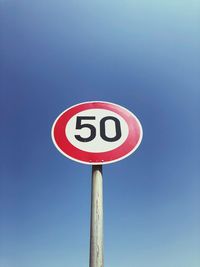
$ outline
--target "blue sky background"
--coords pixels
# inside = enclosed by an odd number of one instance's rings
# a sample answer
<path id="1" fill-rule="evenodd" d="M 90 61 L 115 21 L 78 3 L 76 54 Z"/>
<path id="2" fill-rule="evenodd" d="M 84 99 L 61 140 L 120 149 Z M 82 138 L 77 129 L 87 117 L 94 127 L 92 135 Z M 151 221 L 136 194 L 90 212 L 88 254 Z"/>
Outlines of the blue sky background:
<path id="1" fill-rule="evenodd" d="M 199 124 L 200 48 L 200 4 L 198 0 L 124 1 L 54 0 L 0 0 L 0 31 L 1 121 L 0 142 L 1 146 L 0 215 L 0 267 L 88 267 L 89 250 L 90 196 L 91 167 L 68 160 L 57 151 L 51 140 L 50 134 L 52 123 L 59 113 L 70 106 L 84 101 L 97 100 L 110 101 L 126 107 L 136 114 L 143 125 L 144 139 L 136 153 L 122 161 L 104 167 L 105 263 L 106 267 L 200 267 L 200 214 L 199 210 L 200 192 L 199 140 L 200 128 Z"/>

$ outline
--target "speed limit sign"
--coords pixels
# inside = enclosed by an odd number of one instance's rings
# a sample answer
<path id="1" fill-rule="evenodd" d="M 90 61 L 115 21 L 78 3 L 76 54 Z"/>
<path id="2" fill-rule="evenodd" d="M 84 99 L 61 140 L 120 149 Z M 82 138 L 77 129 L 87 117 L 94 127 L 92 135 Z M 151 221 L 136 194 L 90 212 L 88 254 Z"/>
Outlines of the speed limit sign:
<path id="1" fill-rule="evenodd" d="M 94 101 L 90 102 L 84 102 L 71 107 L 62 112 L 55 121 L 52 128 L 52 138 L 55 145 L 60 152 L 65 156 L 73 160 L 86 164 L 95 165 L 112 163 L 120 160 L 128 156 L 135 151 L 141 142 L 142 138 L 142 128 L 140 123 L 136 116 L 124 107 L 109 102 Z"/>
<path id="2" fill-rule="evenodd" d="M 65 156 L 73 160 L 81 163 L 93 165 L 92 168 L 91 205 L 90 236 L 90 267 L 104 267 L 103 238 L 103 180 L 102 165 L 118 161 L 126 157 L 135 151 L 141 142 L 142 138 L 142 128 L 140 123 L 135 115 L 125 108 L 115 104 L 107 102 L 94 101 L 92 102 L 86 102 L 78 104 L 67 109 L 58 116 L 53 125 L 51 133 L 53 141 L 58 150 Z"/>

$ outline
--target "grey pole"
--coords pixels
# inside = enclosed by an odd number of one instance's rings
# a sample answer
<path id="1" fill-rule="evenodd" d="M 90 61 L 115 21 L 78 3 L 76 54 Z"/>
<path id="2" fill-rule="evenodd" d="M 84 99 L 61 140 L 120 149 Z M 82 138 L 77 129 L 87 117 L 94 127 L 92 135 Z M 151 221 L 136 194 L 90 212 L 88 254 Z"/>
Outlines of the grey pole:
<path id="1" fill-rule="evenodd" d="M 91 206 L 91 215 L 90 236 L 90 267 L 103 267 L 104 265 L 103 244 L 103 182 L 102 169 L 102 165 L 93 165 L 92 168 L 92 179 Z"/>

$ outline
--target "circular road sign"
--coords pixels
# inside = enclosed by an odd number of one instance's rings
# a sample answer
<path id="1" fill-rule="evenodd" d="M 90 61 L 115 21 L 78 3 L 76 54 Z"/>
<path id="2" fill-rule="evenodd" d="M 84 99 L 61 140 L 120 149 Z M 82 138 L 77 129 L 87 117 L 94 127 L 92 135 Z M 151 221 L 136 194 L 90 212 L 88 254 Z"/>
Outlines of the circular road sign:
<path id="1" fill-rule="evenodd" d="M 86 102 L 78 104 L 67 109 L 60 114 L 55 121 L 52 127 L 52 139 L 57 149 L 65 156 L 75 161 L 86 164 L 95 165 L 107 164 L 119 161 L 133 153 L 138 147 L 141 142 L 143 133 L 141 124 L 135 115 L 125 108 L 121 106 L 107 102 L 94 101 L 90 102 Z"/>

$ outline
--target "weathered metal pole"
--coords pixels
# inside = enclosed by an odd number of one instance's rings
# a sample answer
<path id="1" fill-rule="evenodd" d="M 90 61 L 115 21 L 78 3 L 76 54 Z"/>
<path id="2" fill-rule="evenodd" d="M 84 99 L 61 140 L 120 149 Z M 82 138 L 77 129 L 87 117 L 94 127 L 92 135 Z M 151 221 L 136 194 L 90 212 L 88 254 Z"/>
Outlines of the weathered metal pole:
<path id="1" fill-rule="evenodd" d="M 104 265 L 103 244 L 103 182 L 102 169 L 102 165 L 93 165 L 92 168 L 92 179 L 91 206 L 91 215 L 90 236 L 90 263 L 89 267 L 103 267 Z"/>

